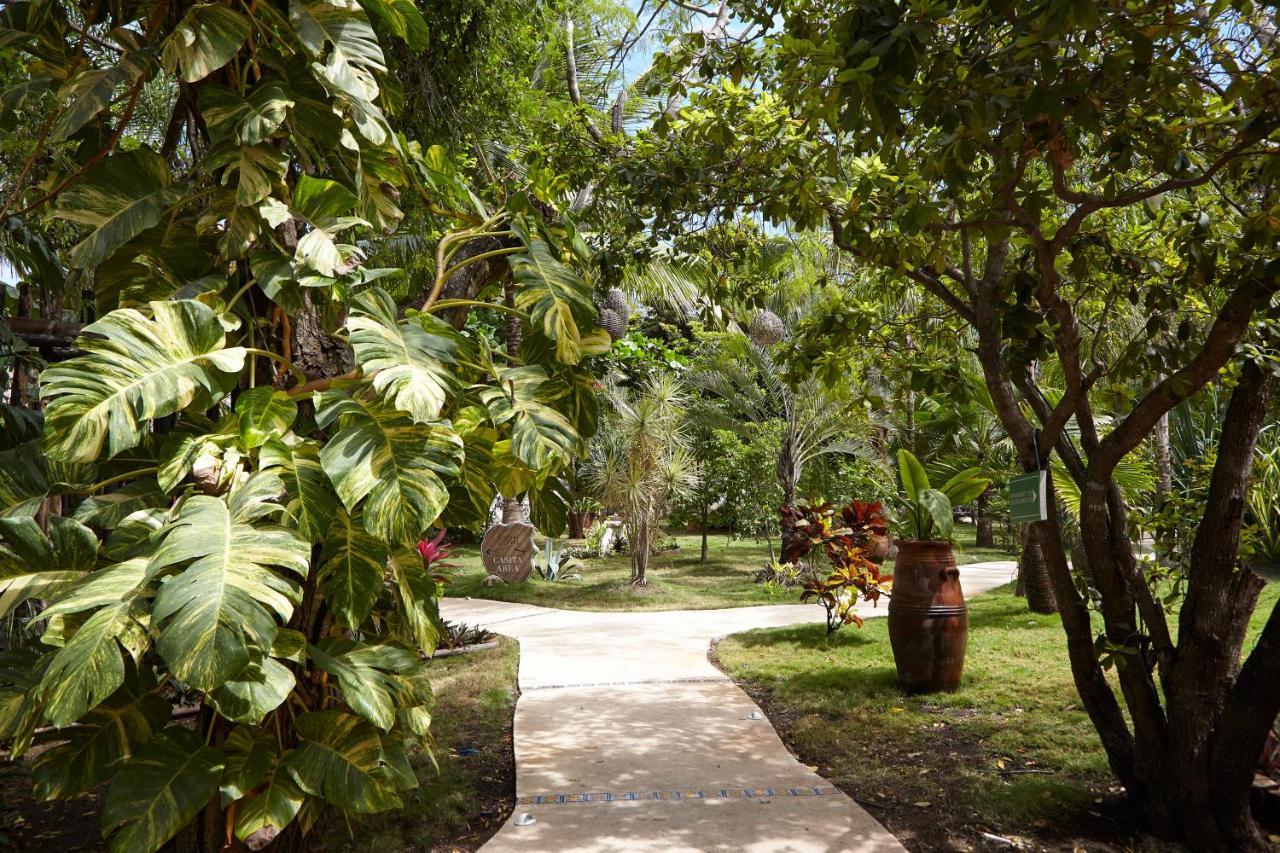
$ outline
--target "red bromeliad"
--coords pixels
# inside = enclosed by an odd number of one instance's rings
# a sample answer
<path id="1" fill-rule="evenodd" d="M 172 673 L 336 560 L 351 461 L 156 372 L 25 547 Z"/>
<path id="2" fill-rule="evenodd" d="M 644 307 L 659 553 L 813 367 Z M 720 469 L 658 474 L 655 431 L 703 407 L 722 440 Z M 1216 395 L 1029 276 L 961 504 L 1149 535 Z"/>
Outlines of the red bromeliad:
<path id="1" fill-rule="evenodd" d="M 438 534 L 432 539 L 423 539 L 418 542 L 417 549 L 423 560 L 424 569 L 449 569 L 456 568 L 455 564 L 445 562 L 450 558 L 449 543 L 443 541 L 448 529 L 442 528 Z M 437 574 L 435 580 L 445 580 L 445 576 Z"/>

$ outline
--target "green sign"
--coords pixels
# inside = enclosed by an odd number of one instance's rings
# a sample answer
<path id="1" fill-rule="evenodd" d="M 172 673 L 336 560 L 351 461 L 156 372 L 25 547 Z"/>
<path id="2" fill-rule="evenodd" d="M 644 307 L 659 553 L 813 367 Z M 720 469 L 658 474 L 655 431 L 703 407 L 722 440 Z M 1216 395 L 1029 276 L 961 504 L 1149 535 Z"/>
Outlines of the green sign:
<path id="1" fill-rule="evenodd" d="M 1042 470 L 1014 477 L 1009 482 L 1009 497 L 1010 519 L 1014 522 L 1030 522 L 1047 520 L 1047 471 Z"/>

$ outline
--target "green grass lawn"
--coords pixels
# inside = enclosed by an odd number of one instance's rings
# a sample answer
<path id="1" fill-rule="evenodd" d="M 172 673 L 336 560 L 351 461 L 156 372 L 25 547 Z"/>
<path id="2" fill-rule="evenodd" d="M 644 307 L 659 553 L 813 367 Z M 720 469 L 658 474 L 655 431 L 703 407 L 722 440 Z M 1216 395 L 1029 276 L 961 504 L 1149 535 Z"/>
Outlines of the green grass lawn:
<path id="1" fill-rule="evenodd" d="M 700 535 L 682 534 L 675 537 L 681 547 L 676 552 L 654 556 L 649 563 L 647 587 L 631 586 L 629 556 L 622 554 L 583 560 L 582 581 L 545 582 L 534 575 L 524 584 L 485 586 L 478 546 L 455 547 L 453 562 L 459 566 L 445 595 L 513 601 L 569 609 L 618 611 L 630 610 L 711 609 L 762 604 L 795 603 L 799 592 L 772 595 L 764 586 L 753 582 L 753 575 L 770 561 L 766 542 L 748 539 L 732 540 L 721 534 L 710 537 L 707 563 L 700 562 Z M 1004 550 L 974 547 L 975 529 L 971 524 L 956 526 L 957 562 L 964 563 L 1011 558 Z"/>
<path id="2" fill-rule="evenodd" d="M 353 840 L 339 824 L 327 836 L 329 849 L 363 853 L 475 850 L 488 839 L 508 816 L 514 804 L 514 757 L 512 747 L 512 723 L 517 693 L 518 643 L 501 637 L 497 648 L 439 658 L 432 662 L 432 686 L 438 702 L 432 713 L 432 751 L 435 763 L 425 749 L 415 749 L 410 757 L 420 780 L 419 787 L 403 794 L 404 810 L 374 815 L 352 825 Z"/>
<path id="3" fill-rule="evenodd" d="M 1071 677 L 1059 617 L 1031 614 L 1009 585 L 972 599 L 965 679 L 958 693 L 907 697 L 898 689 L 885 619 L 868 620 L 862 629 L 846 628 L 828 640 L 821 625 L 759 630 L 728 637 L 717 646 L 719 665 L 761 701 L 791 750 L 865 805 L 913 850 L 984 848 L 980 832 L 1027 837 L 1054 847 L 1073 838 L 1102 839 L 1131 835 L 1133 831 L 1096 734 L 1080 705 Z M 1280 585 L 1270 586 L 1253 620 L 1256 634 L 1276 600 Z"/>

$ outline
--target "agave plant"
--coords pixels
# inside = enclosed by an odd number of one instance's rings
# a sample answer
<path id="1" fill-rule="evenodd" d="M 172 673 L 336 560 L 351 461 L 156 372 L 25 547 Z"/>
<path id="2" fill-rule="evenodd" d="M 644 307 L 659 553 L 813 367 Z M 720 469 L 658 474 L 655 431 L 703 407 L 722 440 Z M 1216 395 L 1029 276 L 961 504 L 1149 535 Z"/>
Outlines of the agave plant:
<path id="1" fill-rule="evenodd" d="M 560 581 L 582 580 L 582 575 L 580 569 L 582 565 L 578 560 L 566 554 L 567 546 L 556 548 L 554 539 L 549 537 L 545 540 L 544 547 L 543 562 L 535 565 L 535 570 L 538 576 L 544 580 L 553 582 Z"/>

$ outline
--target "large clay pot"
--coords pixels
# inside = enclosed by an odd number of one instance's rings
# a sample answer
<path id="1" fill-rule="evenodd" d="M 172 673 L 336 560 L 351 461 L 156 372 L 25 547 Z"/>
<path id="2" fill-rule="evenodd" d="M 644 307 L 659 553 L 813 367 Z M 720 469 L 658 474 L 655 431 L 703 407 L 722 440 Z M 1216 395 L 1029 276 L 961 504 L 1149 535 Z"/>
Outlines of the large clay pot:
<path id="1" fill-rule="evenodd" d="M 883 563 L 889 555 L 891 543 L 889 536 L 871 536 L 866 546 L 867 558 L 873 563 L 879 565 Z"/>
<path id="2" fill-rule="evenodd" d="M 888 611 L 889 634 L 900 684 L 908 692 L 954 692 L 960 684 L 967 642 L 967 613 L 951 543 L 943 541 L 897 540 L 898 551 L 893 571 L 892 591 Z"/>

